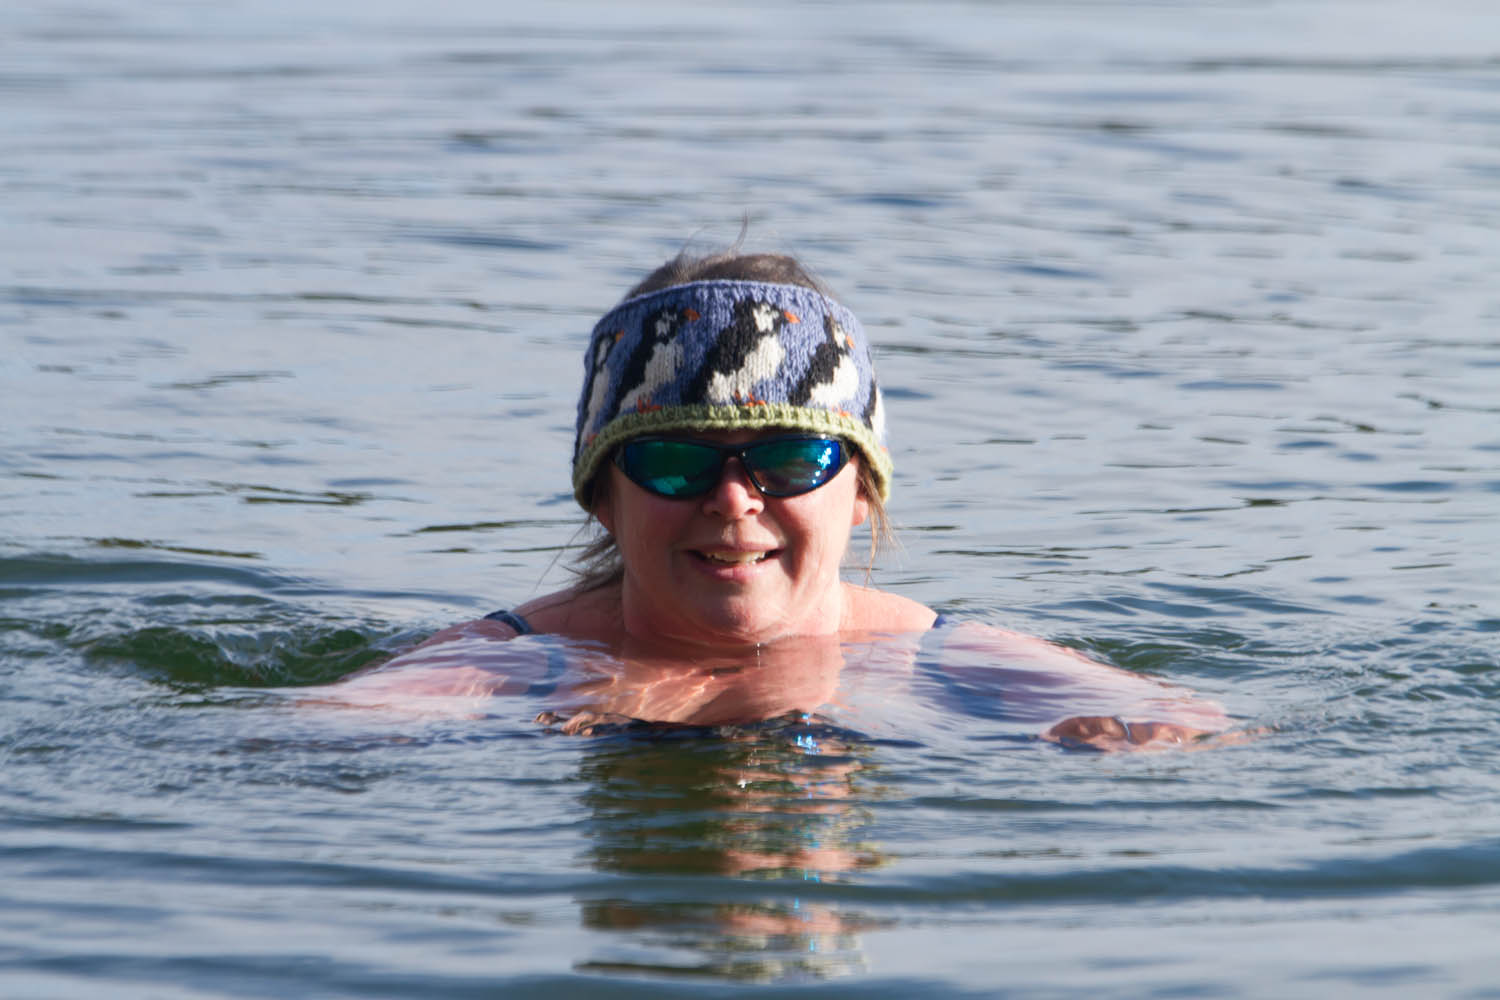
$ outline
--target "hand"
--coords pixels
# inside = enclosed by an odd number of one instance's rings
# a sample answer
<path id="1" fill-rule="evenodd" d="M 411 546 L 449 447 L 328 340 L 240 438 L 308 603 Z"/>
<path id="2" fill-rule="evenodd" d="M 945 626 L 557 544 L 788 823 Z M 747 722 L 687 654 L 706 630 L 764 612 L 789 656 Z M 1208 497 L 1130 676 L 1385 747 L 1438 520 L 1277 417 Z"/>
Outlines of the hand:
<path id="1" fill-rule="evenodd" d="M 1087 747 L 1104 751 L 1153 749 L 1191 744 L 1201 738 L 1212 735 L 1212 731 L 1172 723 L 1156 722 L 1127 722 L 1117 716 L 1080 716 L 1067 719 L 1054 725 L 1043 734 L 1043 738 L 1070 747 Z"/>
<path id="2" fill-rule="evenodd" d="M 558 728 L 565 735 L 592 736 L 601 735 L 613 728 L 629 725 L 638 721 L 626 715 L 582 709 L 567 715 L 553 711 L 543 711 L 535 717 L 534 722 L 550 728 Z"/>

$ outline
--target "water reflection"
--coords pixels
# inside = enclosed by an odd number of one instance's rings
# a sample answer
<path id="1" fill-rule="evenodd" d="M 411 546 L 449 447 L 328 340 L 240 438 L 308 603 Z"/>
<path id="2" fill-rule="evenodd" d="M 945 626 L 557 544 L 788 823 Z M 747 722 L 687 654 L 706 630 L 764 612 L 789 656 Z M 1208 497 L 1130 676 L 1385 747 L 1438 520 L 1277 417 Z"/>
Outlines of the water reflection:
<path id="1" fill-rule="evenodd" d="M 582 901 L 582 920 L 588 929 L 618 933 L 619 945 L 576 966 L 585 971 L 764 981 L 842 976 L 865 969 L 861 932 L 883 923 L 833 901 L 823 888 L 883 864 L 881 848 L 863 839 L 868 802 L 880 792 L 868 747 L 852 734 L 799 713 L 753 726 L 667 731 L 624 731 L 595 742 L 579 771 L 588 788 L 581 799 L 590 811 L 590 859 L 597 869 L 624 875 L 616 895 Z"/>

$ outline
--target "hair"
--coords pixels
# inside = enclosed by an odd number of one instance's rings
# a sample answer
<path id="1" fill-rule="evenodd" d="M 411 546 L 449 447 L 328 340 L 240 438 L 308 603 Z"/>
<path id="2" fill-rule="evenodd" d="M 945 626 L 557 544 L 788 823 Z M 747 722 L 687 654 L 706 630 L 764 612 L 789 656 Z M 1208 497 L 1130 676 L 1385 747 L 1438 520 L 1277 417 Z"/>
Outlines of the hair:
<path id="1" fill-rule="evenodd" d="M 795 258 L 784 254 L 741 254 L 737 243 L 729 250 L 695 257 L 684 251 L 660 266 L 629 290 L 621 301 L 691 282 L 711 280 L 753 281 L 801 286 L 833 300 L 835 296 Z M 589 514 L 581 530 L 594 534 L 572 563 L 576 591 L 583 592 L 612 584 L 623 578 L 624 565 L 614 538 L 599 524 L 593 513 L 609 491 L 609 463 L 603 464 L 587 487 Z M 894 543 L 894 535 L 874 472 L 862 455 L 857 467 L 859 494 L 868 502 L 871 543 L 866 575 L 870 573 L 881 545 Z"/>
<path id="2" fill-rule="evenodd" d="M 795 285 L 810 289 L 828 298 L 835 298 L 823 283 L 816 278 L 798 261 L 789 255 L 773 254 L 739 254 L 736 248 L 702 256 L 691 256 L 685 251 L 654 270 L 627 293 L 621 301 L 667 288 L 696 281 L 717 280 L 748 281 Z"/>

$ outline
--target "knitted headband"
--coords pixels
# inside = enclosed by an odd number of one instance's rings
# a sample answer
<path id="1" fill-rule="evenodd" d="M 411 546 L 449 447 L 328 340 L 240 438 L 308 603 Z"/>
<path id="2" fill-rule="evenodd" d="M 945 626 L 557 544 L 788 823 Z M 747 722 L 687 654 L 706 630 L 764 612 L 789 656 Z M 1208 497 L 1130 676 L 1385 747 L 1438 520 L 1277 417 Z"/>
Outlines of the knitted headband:
<path id="1" fill-rule="evenodd" d="M 574 497 L 588 510 L 587 486 L 610 450 L 631 437 L 663 432 L 756 429 L 787 429 L 839 437 L 856 445 L 874 476 L 882 499 L 888 497 L 892 465 L 885 442 L 884 413 L 865 334 L 851 311 L 811 289 L 800 286 L 747 281 L 706 280 L 674 286 L 624 301 L 595 326 L 585 357 L 585 377 L 579 402 L 573 468 Z"/>

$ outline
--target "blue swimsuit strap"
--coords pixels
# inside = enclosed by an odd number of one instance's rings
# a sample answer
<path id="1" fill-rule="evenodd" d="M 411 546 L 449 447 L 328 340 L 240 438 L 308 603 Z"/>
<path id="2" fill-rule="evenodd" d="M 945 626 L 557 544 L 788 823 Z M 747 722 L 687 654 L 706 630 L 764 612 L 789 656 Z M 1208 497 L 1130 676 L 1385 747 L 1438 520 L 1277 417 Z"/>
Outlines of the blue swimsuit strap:
<path id="1" fill-rule="evenodd" d="M 530 685 L 525 694 L 537 696 L 546 696 L 554 693 L 560 680 L 564 677 L 568 669 L 568 659 L 562 646 L 549 643 L 547 649 L 547 670 L 543 679 Z M 512 628 L 519 636 L 536 634 L 534 628 L 521 616 L 508 610 L 501 610 L 482 616 L 486 619 L 497 620 Z"/>
<path id="2" fill-rule="evenodd" d="M 519 635 L 533 634 L 534 630 L 530 624 L 521 616 L 509 610 L 499 610 L 483 616 L 485 619 L 496 620 L 510 627 Z"/>
<path id="3" fill-rule="evenodd" d="M 535 695 L 546 695 L 554 692 L 558 682 L 567 671 L 567 659 L 562 649 L 552 645 L 548 650 L 548 669 L 543 681 L 531 685 L 527 693 Z M 497 620 L 512 628 L 518 636 L 535 634 L 535 630 L 525 618 L 509 610 L 498 610 L 482 617 L 491 620 Z M 919 667 L 946 687 L 951 687 L 952 682 L 932 660 L 925 656 L 918 659 Z M 931 627 L 932 632 L 952 621 L 947 616 L 939 614 Z M 941 649 L 941 636 L 933 644 Z M 923 646 L 927 647 L 928 643 L 924 641 Z"/>
<path id="4" fill-rule="evenodd" d="M 499 610 L 483 616 L 485 619 L 496 620 L 511 627 L 519 635 L 534 634 L 534 629 L 523 617 L 516 613 L 508 610 Z M 938 614 L 930 629 L 936 629 L 945 625 L 949 620 L 946 615 Z"/>

